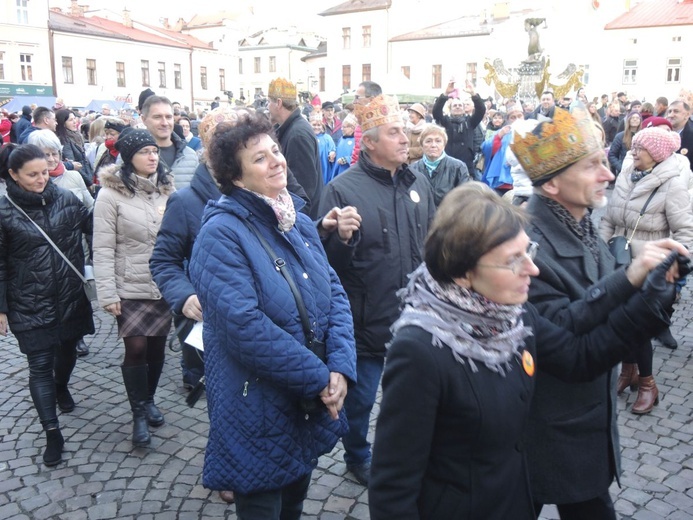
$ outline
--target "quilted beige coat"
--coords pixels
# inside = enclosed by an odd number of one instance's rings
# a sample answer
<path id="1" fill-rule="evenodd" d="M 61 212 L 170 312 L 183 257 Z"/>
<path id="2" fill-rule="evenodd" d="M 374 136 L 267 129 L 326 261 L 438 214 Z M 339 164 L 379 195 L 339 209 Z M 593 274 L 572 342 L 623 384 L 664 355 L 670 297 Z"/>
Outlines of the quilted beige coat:
<path id="1" fill-rule="evenodd" d="M 637 256 L 644 242 L 664 238 L 671 236 L 689 249 L 693 246 L 693 212 L 691 208 L 691 200 L 686 181 L 681 177 L 677 156 L 673 155 L 656 165 L 652 172 L 635 183 L 630 179 L 633 168 L 632 163 L 619 174 L 613 193 L 609 201 L 606 213 L 600 224 L 600 234 L 606 242 L 613 236 L 623 235 L 629 238 L 635 227 L 639 214 L 653 190 L 659 185 L 659 189 L 650 202 L 644 215 L 637 226 L 632 244 L 633 255 Z"/>
<path id="2" fill-rule="evenodd" d="M 175 190 L 172 184 L 155 185 L 149 180 L 134 176 L 137 182 L 135 195 L 126 188 L 120 177 L 120 165 L 111 165 L 100 170 L 98 174 L 101 187 L 94 208 L 94 231 L 93 242 L 94 270 L 99 304 L 104 307 L 125 299 L 144 299 L 159 300 L 162 296 L 150 274 L 149 263 L 169 195 Z"/>

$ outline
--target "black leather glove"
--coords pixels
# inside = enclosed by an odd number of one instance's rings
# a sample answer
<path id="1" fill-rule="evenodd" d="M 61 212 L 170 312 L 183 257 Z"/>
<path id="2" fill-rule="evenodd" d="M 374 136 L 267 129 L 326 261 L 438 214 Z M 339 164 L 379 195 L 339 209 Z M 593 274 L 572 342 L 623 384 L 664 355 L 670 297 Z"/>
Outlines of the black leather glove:
<path id="1" fill-rule="evenodd" d="M 649 273 L 641 289 L 643 297 L 646 301 L 652 303 L 656 302 L 660 304 L 663 309 L 670 309 L 675 299 L 675 284 L 667 282 L 666 277 L 667 272 L 680 255 L 675 252 L 671 252 L 660 264 Z"/>

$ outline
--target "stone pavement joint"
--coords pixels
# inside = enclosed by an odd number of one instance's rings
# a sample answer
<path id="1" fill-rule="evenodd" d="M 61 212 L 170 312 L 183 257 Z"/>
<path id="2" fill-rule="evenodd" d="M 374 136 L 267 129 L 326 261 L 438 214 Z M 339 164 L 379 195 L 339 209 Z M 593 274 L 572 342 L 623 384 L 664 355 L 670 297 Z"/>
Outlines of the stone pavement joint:
<path id="1" fill-rule="evenodd" d="M 143 520 L 189 520 L 213 518 L 236 519 L 235 506 L 224 503 L 216 492 L 205 489 L 200 482 L 208 424 L 206 401 L 202 398 L 193 409 L 185 404 L 186 391 L 182 387 L 179 354 L 169 352 L 156 399 L 166 418 L 165 425 L 152 429 L 152 445 L 145 450 L 131 447 L 131 416 L 119 368 L 123 353 L 114 318 L 99 309 L 95 312 L 96 334 L 86 338 L 91 354 L 79 359 L 70 385 L 78 407 L 70 414 L 58 414 L 65 439 L 64 463 L 50 469 L 41 464 L 45 438 L 28 392 L 28 367 L 12 336 L 0 337 L 0 377 L 7 382 L 0 389 L 0 520 L 100 520 L 104 519 Z M 662 395 L 660 403 L 650 415 L 638 417 L 627 411 L 636 396 L 627 390 L 619 400 L 623 474 L 621 490 L 614 482 L 611 489 L 620 518 L 636 520 L 693 520 L 693 423 L 691 416 L 693 404 L 693 366 L 690 362 L 693 348 L 693 297 L 686 287 L 674 313 L 672 331 L 681 345 L 674 351 L 659 347 L 655 348 L 654 373 Z M 310 520 L 369 520 L 367 491 L 348 474 L 343 459 L 343 448 L 339 443 L 331 453 L 321 458 L 305 503 L 303 518 Z M 555 507 L 547 505 L 542 514 L 542 519 L 558 519 Z M 377 402 L 371 423 L 371 439 L 378 409 Z"/>

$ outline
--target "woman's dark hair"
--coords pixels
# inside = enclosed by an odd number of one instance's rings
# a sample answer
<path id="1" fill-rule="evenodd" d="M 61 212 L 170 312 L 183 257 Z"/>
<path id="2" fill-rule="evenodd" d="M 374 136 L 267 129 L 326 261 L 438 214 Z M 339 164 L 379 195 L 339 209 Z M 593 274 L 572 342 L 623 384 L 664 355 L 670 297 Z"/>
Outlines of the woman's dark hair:
<path id="1" fill-rule="evenodd" d="M 135 178 L 136 174 L 132 162 L 128 163 L 122 163 L 120 170 L 120 176 L 122 181 L 125 186 L 131 193 L 135 194 L 136 190 L 136 180 Z M 157 186 L 171 184 L 170 170 L 160 158 L 158 163 L 156 172 L 157 176 Z M 104 153 L 109 153 L 108 151 Z"/>
<path id="2" fill-rule="evenodd" d="M 425 261 L 428 269 L 433 278 L 440 283 L 450 283 L 455 278 L 460 278 L 475 267 L 480 257 L 507 241 L 513 239 L 525 228 L 529 221 L 527 214 L 521 209 L 501 199 L 493 190 L 483 183 L 472 181 L 454 189 L 447 194 L 438 209 L 425 243 Z"/>
<path id="3" fill-rule="evenodd" d="M 219 123 L 215 129 L 210 141 L 207 151 L 207 157 L 215 178 L 220 185 L 220 191 L 227 195 L 236 188 L 234 181 L 242 178 L 242 166 L 238 156 L 241 149 L 245 147 L 250 139 L 265 134 L 269 135 L 275 142 L 277 141 L 270 122 L 263 115 L 249 114 L 243 118 L 239 118 L 236 124 L 225 123 Z"/>
<path id="4" fill-rule="evenodd" d="M 16 172 L 22 168 L 26 163 L 36 159 L 45 159 L 45 154 L 41 148 L 31 144 L 18 145 L 14 143 L 6 143 L 0 150 L 0 178 L 7 180 L 11 178 L 9 171 L 10 169 Z"/>
<path id="5" fill-rule="evenodd" d="M 84 150 L 84 141 L 80 132 L 68 130 L 65 125 L 70 116 L 74 114 L 70 109 L 60 109 L 55 114 L 57 123 L 55 132 L 63 145 L 65 145 L 71 142 L 77 145 L 80 149 Z"/>

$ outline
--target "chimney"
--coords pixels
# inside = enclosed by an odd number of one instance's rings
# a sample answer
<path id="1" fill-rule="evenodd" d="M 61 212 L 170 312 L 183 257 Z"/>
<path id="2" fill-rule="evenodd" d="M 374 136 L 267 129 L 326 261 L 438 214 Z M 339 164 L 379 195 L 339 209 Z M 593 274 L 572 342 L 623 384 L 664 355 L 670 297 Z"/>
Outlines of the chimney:
<path id="1" fill-rule="evenodd" d="M 170 29 L 169 18 L 166 17 L 162 19 L 162 24 L 165 29 Z"/>
<path id="2" fill-rule="evenodd" d="M 182 30 L 185 26 L 185 22 L 183 18 L 182 17 L 178 19 L 178 20 L 173 28 L 173 31 L 178 32 L 182 32 Z"/>
<path id="3" fill-rule="evenodd" d="M 123 24 L 125 27 L 132 28 L 133 24 L 132 19 L 130 15 L 130 11 L 127 9 L 123 9 L 122 17 L 123 19 Z"/>
<path id="4" fill-rule="evenodd" d="M 82 8 L 78 5 L 78 0 L 71 0 L 70 10 L 69 15 L 75 17 L 81 17 L 83 16 L 83 12 Z"/>

